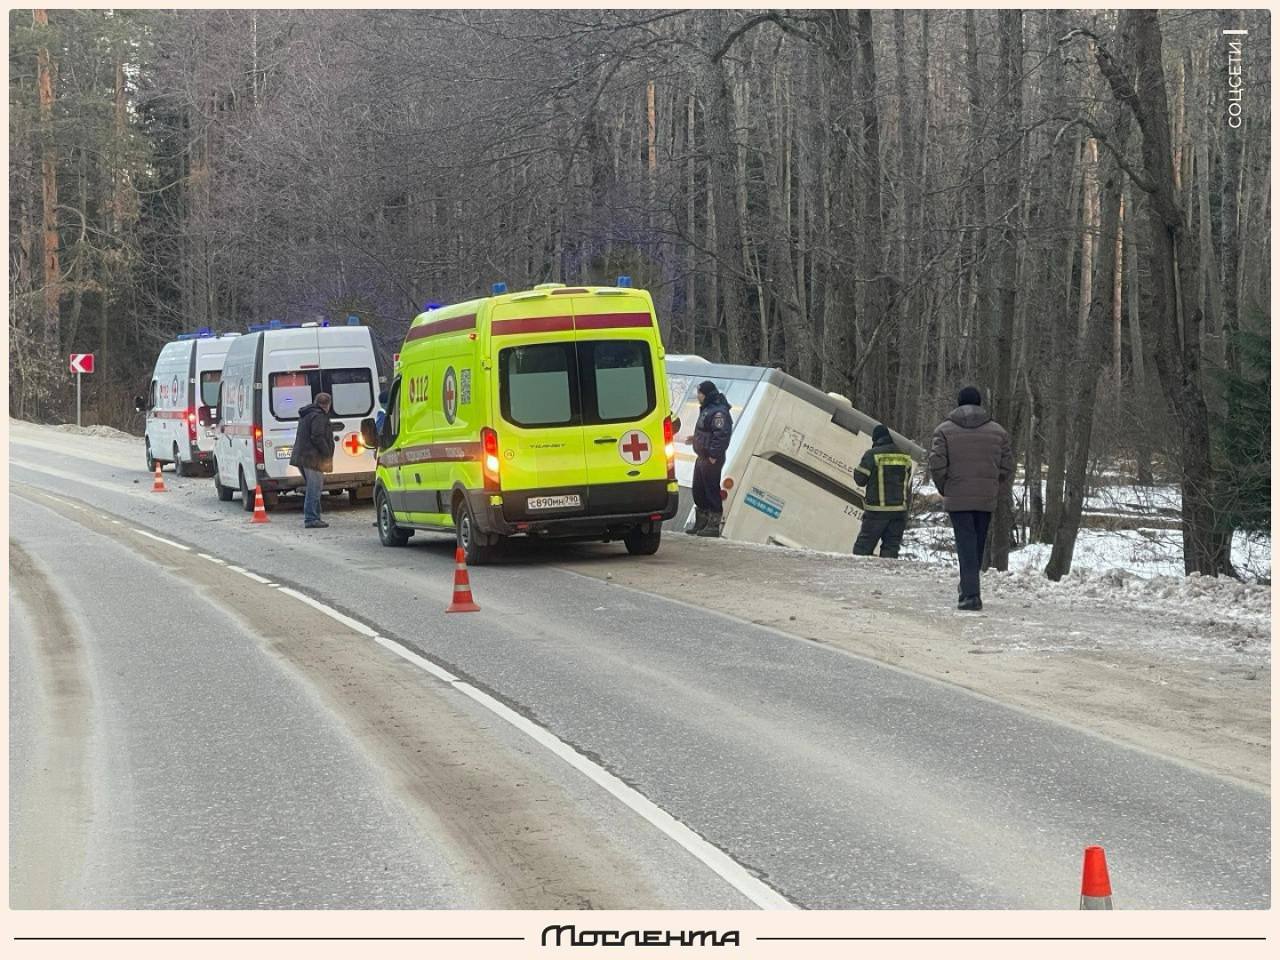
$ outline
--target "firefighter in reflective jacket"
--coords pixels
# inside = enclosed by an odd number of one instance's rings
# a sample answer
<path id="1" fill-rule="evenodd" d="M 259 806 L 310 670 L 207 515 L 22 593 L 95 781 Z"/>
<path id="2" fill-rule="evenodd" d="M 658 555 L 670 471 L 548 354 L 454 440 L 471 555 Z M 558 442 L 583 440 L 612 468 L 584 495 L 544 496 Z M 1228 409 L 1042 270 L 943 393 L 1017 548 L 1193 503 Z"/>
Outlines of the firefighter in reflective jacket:
<path id="1" fill-rule="evenodd" d="M 886 426 L 878 425 L 872 431 L 873 444 L 854 471 L 854 480 L 857 485 L 866 487 L 864 514 L 859 534 L 853 548 L 853 555 L 870 556 L 879 541 L 881 558 L 897 558 L 904 532 L 908 508 L 912 463 L 911 457 L 897 449 Z"/>
<path id="2" fill-rule="evenodd" d="M 693 481 L 693 494 L 696 510 L 696 522 L 690 533 L 705 537 L 719 537 L 722 519 L 721 476 L 732 432 L 732 419 L 729 402 L 712 381 L 705 381 L 698 386 L 698 397 L 701 407 L 692 442 L 696 457 Z"/>

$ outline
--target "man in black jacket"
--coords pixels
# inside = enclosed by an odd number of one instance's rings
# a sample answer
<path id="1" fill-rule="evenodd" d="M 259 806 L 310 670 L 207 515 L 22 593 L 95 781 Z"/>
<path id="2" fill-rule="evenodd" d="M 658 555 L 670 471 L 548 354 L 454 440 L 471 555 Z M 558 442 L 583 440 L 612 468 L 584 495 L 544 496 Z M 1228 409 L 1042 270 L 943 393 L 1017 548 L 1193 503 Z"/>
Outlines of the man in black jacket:
<path id="1" fill-rule="evenodd" d="M 331 396 L 323 392 L 316 395 L 313 403 L 299 410 L 299 423 L 289 464 L 300 468 L 305 481 L 304 528 L 325 528 L 329 525 L 321 519 L 321 497 L 324 473 L 332 469 L 335 446 L 330 422 Z"/>
<path id="2" fill-rule="evenodd" d="M 870 556 L 879 541 L 881 558 L 897 558 L 904 531 L 909 504 L 912 458 L 897 448 L 887 428 L 879 423 L 872 431 L 873 445 L 863 456 L 853 475 L 856 485 L 866 487 L 862 524 L 853 548 L 854 555 Z"/>
<path id="3" fill-rule="evenodd" d="M 729 403 L 713 382 L 708 380 L 698 386 L 698 397 L 701 407 L 692 442 L 696 457 L 693 480 L 696 522 L 692 532 L 699 536 L 719 537 L 722 518 L 721 479 L 725 455 L 730 442 L 733 426 Z"/>

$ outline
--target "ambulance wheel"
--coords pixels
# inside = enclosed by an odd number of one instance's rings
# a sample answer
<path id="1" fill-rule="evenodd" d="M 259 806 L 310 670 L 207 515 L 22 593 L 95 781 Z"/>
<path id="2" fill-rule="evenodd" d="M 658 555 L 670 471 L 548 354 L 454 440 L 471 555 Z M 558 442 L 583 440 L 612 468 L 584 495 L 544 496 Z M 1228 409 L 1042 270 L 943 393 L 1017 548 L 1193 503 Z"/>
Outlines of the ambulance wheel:
<path id="1" fill-rule="evenodd" d="M 491 562 L 497 554 L 497 547 L 487 542 L 487 538 L 479 530 L 469 504 L 461 499 L 455 507 L 454 520 L 458 545 L 463 549 L 466 563 L 470 565 L 482 565 Z"/>
<path id="2" fill-rule="evenodd" d="M 242 508 L 244 512 L 251 513 L 254 509 L 254 492 L 248 488 L 243 468 L 239 473 L 239 484 L 242 500 Z"/>
<path id="3" fill-rule="evenodd" d="M 150 473 L 154 473 L 156 462 L 153 455 L 149 439 L 149 437 L 145 443 L 146 470 Z"/>
<path id="4" fill-rule="evenodd" d="M 188 465 L 184 464 L 180 457 L 179 447 L 175 444 L 173 451 L 173 459 L 175 475 L 183 477 L 190 476 L 191 472 Z"/>
<path id="5" fill-rule="evenodd" d="M 404 547 L 412 535 L 412 531 L 406 531 L 396 525 L 394 515 L 387 496 L 383 491 L 379 490 L 376 495 L 377 517 L 377 525 L 381 544 L 390 547 Z"/>
<path id="6" fill-rule="evenodd" d="M 234 490 L 223 485 L 221 481 L 216 461 L 213 462 L 213 479 L 215 491 L 220 502 L 230 502 L 234 494 Z"/>
<path id="7" fill-rule="evenodd" d="M 634 527 L 624 535 L 624 543 L 629 554 L 639 556 L 647 556 L 655 554 L 660 546 L 662 529 L 660 524 L 653 523 L 648 531 L 640 526 Z"/>

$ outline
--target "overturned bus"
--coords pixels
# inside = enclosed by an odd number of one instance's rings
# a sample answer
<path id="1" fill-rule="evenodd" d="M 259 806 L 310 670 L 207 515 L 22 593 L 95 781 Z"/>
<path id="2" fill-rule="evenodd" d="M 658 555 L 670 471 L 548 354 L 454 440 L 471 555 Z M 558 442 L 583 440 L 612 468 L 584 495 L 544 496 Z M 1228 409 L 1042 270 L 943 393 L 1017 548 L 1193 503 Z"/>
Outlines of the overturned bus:
<path id="1" fill-rule="evenodd" d="M 825 393 L 796 378 L 772 368 L 711 363 L 699 357 L 667 355 L 666 370 L 672 409 L 681 424 L 675 435 L 679 507 L 671 523 L 681 529 L 693 522 L 692 478 L 695 459 L 691 444 L 698 413 L 697 384 L 711 379 L 730 402 L 734 428 L 722 475 L 723 536 L 734 540 L 834 552 L 850 552 L 861 525 L 864 503 L 861 489 L 854 484 L 854 470 L 871 444 L 871 432 L 878 421 L 853 407 L 848 401 Z M 891 429 L 894 442 L 923 468 L 927 451 Z"/>

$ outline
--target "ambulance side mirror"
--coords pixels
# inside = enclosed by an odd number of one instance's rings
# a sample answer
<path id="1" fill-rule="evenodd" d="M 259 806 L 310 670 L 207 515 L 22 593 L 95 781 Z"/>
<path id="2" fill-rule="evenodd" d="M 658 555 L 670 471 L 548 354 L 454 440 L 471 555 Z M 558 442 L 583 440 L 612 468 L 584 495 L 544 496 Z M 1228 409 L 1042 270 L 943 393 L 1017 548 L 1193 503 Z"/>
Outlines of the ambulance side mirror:
<path id="1" fill-rule="evenodd" d="M 375 420 L 372 418 L 367 418 L 361 421 L 361 433 L 362 441 L 365 447 L 374 449 L 378 448 L 379 444 L 375 426 Z"/>
<path id="2" fill-rule="evenodd" d="M 141 396 L 137 396 L 134 401 L 135 411 L 140 413 L 145 412 L 146 408 L 145 401 Z"/>

